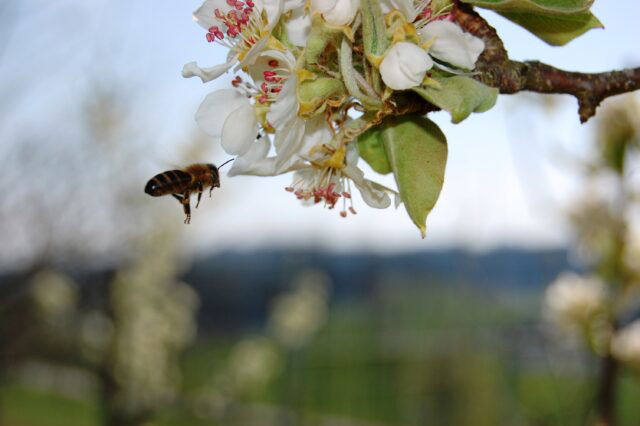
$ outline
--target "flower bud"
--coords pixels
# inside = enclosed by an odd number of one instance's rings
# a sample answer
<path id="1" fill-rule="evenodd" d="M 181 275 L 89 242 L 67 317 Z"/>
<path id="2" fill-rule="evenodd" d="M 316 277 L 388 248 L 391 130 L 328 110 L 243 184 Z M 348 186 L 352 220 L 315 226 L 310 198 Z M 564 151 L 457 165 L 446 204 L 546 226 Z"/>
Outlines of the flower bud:
<path id="1" fill-rule="evenodd" d="M 413 43 L 407 42 L 399 42 L 392 46 L 385 55 L 380 65 L 380 74 L 385 84 L 392 89 L 397 90 L 406 90 L 421 84 L 425 76 L 427 71 L 433 67 L 433 62 L 425 50 Z"/>
<path id="2" fill-rule="evenodd" d="M 475 68 L 475 63 L 485 47 L 484 43 L 481 39 L 463 31 L 457 24 L 447 21 L 433 21 L 419 30 L 421 38 L 424 42 L 435 37 L 435 43 L 429 48 L 429 53 L 436 58 L 457 67 L 471 70 Z"/>
<path id="3" fill-rule="evenodd" d="M 321 14 L 327 23 L 337 26 L 347 25 L 351 23 L 358 11 L 360 6 L 360 0 L 311 0 L 311 10 Z"/>

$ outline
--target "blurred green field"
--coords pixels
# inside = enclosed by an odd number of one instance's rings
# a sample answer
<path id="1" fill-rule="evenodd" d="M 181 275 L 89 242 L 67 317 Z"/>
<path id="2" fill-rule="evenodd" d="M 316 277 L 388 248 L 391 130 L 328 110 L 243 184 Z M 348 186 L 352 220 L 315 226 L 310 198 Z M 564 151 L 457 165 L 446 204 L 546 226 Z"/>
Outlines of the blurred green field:
<path id="1" fill-rule="evenodd" d="M 333 306 L 328 321 L 313 339 L 300 348 L 282 351 L 278 366 L 265 382 L 237 390 L 228 375 L 235 345 L 243 339 L 269 339 L 268 331 L 257 329 L 242 335 L 210 336 L 194 345 L 182 359 L 183 380 L 181 393 L 175 403 L 165 406 L 156 420 L 149 424 L 170 426 L 187 425 L 423 425 L 462 426 L 507 425 L 566 426 L 587 424 L 592 413 L 595 365 L 593 361 L 579 358 L 563 359 L 569 352 L 559 352 L 540 336 L 537 296 L 482 294 L 459 289 L 422 291 L 397 287 L 392 294 L 380 293 L 371 300 Z M 1 390 L 2 426 L 100 426 L 102 417 L 96 394 L 78 400 L 14 384 Z M 632 378 L 625 376 L 621 387 L 620 425 L 636 426 L 640 417 L 640 388 Z"/>

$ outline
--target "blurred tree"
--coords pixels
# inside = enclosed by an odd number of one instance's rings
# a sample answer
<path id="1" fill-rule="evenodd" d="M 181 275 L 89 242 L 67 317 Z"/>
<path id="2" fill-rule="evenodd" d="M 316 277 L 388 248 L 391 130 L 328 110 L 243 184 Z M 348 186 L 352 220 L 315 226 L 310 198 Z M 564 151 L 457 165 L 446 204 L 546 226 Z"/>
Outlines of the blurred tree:
<path id="1" fill-rule="evenodd" d="M 623 327 L 632 319 L 638 317 L 640 310 L 638 295 L 640 278 L 637 261 L 639 255 L 636 229 L 640 226 L 637 215 L 640 192 L 637 172 L 640 149 L 640 105 L 636 96 L 631 95 L 606 103 L 599 117 L 593 158 L 585 169 L 588 180 L 582 200 L 577 201 L 570 216 L 576 231 L 579 250 L 594 272 L 593 278 L 567 274 L 562 275 L 548 288 L 546 296 L 546 310 L 559 325 L 577 332 L 591 350 L 601 358 L 601 369 L 596 402 L 596 425 L 611 426 L 617 424 L 616 407 L 618 382 L 621 372 L 620 359 L 628 361 L 628 357 L 616 352 L 615 343 Z M 640 349 L 632 349 L 637 354 L 630 357 L 640 359 Z"/>

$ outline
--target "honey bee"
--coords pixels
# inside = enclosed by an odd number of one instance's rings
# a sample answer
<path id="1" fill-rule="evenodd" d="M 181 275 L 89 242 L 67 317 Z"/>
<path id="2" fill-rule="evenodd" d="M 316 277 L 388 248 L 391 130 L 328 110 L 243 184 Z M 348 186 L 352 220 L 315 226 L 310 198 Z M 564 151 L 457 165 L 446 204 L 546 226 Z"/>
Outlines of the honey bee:
<path id="1" fill-rule="evenodd" d="M 170 194 L 179 201 L 183 208 L 185 215 L 184 223 L 189 225 L 191 217 L 190 198 L 192 193 L 198 193 L 196 208 L 198 207 L 201 199 L 202 193 L 206 188 L 210 188 L 209 194 L 211 198 L 212 189 L 220 187 L 219 169 L 234 159 L 227 161 L 217 168 L 214 164 L 192 164 L 183 169 L 171 170 L 158 174 L 151 178 L 147 183 L 144 190 L 146 194 L 156 197 Z"/>

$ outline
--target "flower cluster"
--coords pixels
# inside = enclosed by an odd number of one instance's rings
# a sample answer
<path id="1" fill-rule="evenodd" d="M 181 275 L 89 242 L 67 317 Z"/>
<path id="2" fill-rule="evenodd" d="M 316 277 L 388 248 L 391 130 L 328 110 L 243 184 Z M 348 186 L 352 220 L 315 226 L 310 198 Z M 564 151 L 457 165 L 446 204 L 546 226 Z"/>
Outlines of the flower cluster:
<path id="1" fill-rule="evenodd" d="M 607 299 L 606 285 L 594 277 L 586 277 L 570 272 L 564 272 L 550 284 L 545 293 L 544 297 L 546 317 L 558 325 L 568 330 L 584 330 L 596 316 L 605 310 Z"/>
<path id="2" fill-rule="evenodd" d="M 194 13 L 194 19 L 205 31 L 203 39 L 227 50 L 226 62 L 212 67 L 200 67 L 195 61 L 184 65 L 183 77 L 197 76 L 204 82 L 209 82 L 232 70 L 236 75 L 230 87 L 214 91 L 207 96 L 197 111 L 196 121 L 204 131 L 219 141 L 226 152 L 236 157 L 228 175 L 272 176 L 295 171 L 293 183 L 286 189 L 305 202 L 322 203 L 329 208 L 341 206 L 341 215 L 354 212 L 351 189 L 357 188 L 368 205 L 377 208 L 387 208 L 395 191 L 366 179 L 357 162 L 360 155 L 356 141 L 359 135 L 380 124 L 385 115 L 400 115 L 397 96 L 407 90 L 435 83 L 431 78 L 432 70 L 447 76 L 467 75 L 485 46 L 481 40 L 463 31 L 451 18 L 452 1 L 439 0 L 437 8 L 428 0 L 237 0 L 207 0 Z"/>

